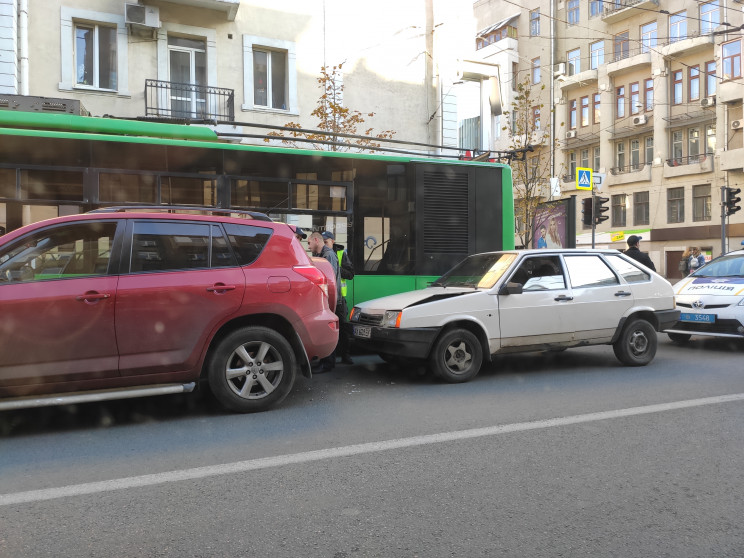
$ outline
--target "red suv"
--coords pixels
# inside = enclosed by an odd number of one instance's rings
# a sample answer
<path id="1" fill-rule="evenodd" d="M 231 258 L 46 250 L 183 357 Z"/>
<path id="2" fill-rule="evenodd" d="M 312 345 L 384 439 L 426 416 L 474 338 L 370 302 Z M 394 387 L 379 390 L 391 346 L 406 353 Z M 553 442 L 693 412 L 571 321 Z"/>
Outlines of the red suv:
<path id="1" fill-rule="evenodd" d="M 331 353 L 338 342 L 338 321 L 328 302 L 329 279 L 313 264 L 287 224 L 272 222 L 266 215 L 246 212 L 245 218 L 211 214 L 172 213 L 172 206 L 158 212 L 118 208 L 42 221 L 0 236 L 0 410 L 99 399 L 114 399 L 194 390 L 200 379 L 206 379 L 214 395 L 228 409 L 240 412 L 261 411 L 283 400 L 291 390 L 298 370 L 310 378 L 310 363 Z"/>

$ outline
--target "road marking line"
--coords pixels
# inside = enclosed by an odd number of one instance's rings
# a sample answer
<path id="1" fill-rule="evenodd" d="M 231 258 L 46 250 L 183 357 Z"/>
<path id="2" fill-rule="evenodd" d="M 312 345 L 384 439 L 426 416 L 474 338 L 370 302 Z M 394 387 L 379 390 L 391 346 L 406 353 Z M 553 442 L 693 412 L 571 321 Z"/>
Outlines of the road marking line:
<path id="1" fill-rule="evenodd" d="M 540 429 L 657 413 L 668 411 L 744 400 L 744 393 L 727 395 L 577 415 L 565 417 L 456 431 L 325 449 L 258 459 L 144 475 L 44 489 L 4 494 L 0 494 L 0 506 L 29 503 L 68 497 L 121 490 L 244 472 L 283 466 L 419 446 Z"/>

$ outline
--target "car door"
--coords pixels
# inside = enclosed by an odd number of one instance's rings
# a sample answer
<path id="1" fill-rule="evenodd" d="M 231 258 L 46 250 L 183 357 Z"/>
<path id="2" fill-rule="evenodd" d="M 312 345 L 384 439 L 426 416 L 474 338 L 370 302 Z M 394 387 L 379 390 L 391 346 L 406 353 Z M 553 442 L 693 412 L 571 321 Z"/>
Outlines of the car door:
<path id="1" fill-rule="evenodd" d="M 622 317 L 634 304 L 633 292 L 618 276 L 599 254 L 577 254 L 563 256 L 572 293 L 572 312 L 566 316 L 568 326 L 575 330 L 577 340 L 587 340 L 595 342 L 612 338 Z"/>
<path id="2" fill-rule="evenodd" d="M 526 347 L 543 344 L 568 342 L 573 338 L 573 330 L 566 326 L 566 308 L 571 302 L 571 291 L 567 286 L 560 257 L 554 256 L 528 256 L 520 260 L 514 272 L 506 277 L 506 281 L 523 284 L 523 291 L 519 294 L 498 295 L 501 347 Z"/>
<path id="3" fill-rule="evenodd" d="M 130 262 L 120 279 L 116 307 L 116 332 L 119 343 L 120 371 L 123 376 L 190 371 L 196 366 L 212 331 L 240 308 L 245 288 L 244 275 L 229 247 L 221 226 L 207 222 L 135 220 L 130 224 L 127 235 L 130 248 Z"/>
<path id="4" fill-rule="evenodd" d="M 20 385 L 106 378 L 118 375 L 118 360 L 114 321 L 117 279 L 109 270 L 118 222 L 101 220 L 62 223 L 20 238 L 0 249 L 0 385 Z"/>

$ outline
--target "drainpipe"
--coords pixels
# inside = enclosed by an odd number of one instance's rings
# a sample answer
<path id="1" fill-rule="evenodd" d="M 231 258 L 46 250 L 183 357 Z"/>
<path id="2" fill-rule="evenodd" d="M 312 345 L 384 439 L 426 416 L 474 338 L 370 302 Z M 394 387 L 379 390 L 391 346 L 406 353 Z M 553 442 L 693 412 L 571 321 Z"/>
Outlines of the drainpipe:
<path id="1" fill-rule="evenodd" d="M 19 4 L 18 23 L 19 60 L 20 64 L 20 74 L 19 91 L 21 95 L 29 95 L 29 74 L 28 69 L 29 65 L 28 54 L 28 0 L 20 0 Z"/>
<path id="2" fill-rule="evenodd" d="M 555 79 L 555 75 L 554 71 L 555 65 L 555 32 L 556 28 L 555 7 L 556 0 L 550 0 L 550 73 L 549 102 L 551 107 L 550 132 L 550 148 L 549 155 L 550 173 L 549 178 L 555 177 L 555 130 L 556 120 L 554 98 L 554 93 L 555 89 L 554 85 Z M 549 198 L 552 199 L 552 187 Z"/>

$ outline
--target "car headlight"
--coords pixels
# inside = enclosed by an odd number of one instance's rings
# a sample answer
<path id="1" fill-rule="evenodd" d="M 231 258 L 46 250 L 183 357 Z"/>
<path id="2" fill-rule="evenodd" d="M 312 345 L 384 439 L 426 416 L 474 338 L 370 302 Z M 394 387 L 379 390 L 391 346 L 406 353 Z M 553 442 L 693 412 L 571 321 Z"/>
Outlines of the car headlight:
<path id="1" fill-rule="evenodd" d="M 738 306 L 744 306 L 744 298 L 742 298 L 742 299 L 738 304 Z"/>
<path id="2" fill-rule="evenodd" d="M 386 311 L 383 318 L 382 326 L 385 327 L 396 328 L 400 327 L 401 311 Z"/>
<path id="3" fill-rule="evenodd" d="M 359 307 L 354 307 L 351 312 L 349 319 L 350 322 L 359 322 L 361 314 L 361 311 Z"/>

